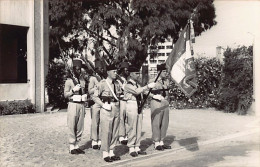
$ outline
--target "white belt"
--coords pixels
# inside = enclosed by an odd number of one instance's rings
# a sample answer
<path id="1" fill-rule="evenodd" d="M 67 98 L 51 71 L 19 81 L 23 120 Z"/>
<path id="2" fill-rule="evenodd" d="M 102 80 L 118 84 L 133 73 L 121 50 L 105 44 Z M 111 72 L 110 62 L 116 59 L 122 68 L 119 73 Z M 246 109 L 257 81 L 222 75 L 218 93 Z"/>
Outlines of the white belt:
<path id="1" fill-rule="evenodd" d="M 87 95 L 73 95 L 72 98 L 73 101 L 76 102 L 82 102 L 87 101 Z"/>

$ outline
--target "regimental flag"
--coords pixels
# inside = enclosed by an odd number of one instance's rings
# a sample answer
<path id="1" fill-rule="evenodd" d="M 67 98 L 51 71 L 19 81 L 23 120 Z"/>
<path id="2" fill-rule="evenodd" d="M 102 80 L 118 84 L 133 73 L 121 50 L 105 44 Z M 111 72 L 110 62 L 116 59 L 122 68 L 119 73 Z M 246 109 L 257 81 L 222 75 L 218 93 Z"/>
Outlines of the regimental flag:
<path id="1" fill-rule="evenodd" d="M 173 49 L 166 61 L 166 65 L 167 69 L 170 74 L 171 77 L 174 81 L 187 97 L 190 97 L 197 89 L 197 83 L 195 66 L 194 61 L 192 45 L 191 40 L 196 41 L 190 37 L 195 33 L 191 33 L 190 25 L 188 24 L 187 24 L 181 34 L 179 38 L 175 44 Z"/>

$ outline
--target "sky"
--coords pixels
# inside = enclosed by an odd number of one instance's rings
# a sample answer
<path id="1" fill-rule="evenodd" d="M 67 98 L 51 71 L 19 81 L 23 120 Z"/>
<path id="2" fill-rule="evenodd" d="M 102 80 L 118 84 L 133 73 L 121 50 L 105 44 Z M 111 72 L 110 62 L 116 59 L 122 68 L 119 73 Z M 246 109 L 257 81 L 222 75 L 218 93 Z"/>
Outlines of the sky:
<path id="1" fill-rule="evenodd" d="M 195 54 L 199 54 L 205 56 L 212 57 L 216 56 L 216 47 L 221 45 L 224 49 L 228 46 L 232 48 L 236 48 L 236 47 L 245 45 L 248 46 L 253 44 L 254 39 L 259 38 L 260 26 L 260 0 L 241 0 L 237 1 L 233 0 L 215 0 L 214 4 L 216 11 L 216 16 L 215 20 L 217 21 L 217 25 L 213 26 L 210 30 L 203 32 L 200 36 L 196 37 L 196 42 L 194 45 L 194 50 Z"/>

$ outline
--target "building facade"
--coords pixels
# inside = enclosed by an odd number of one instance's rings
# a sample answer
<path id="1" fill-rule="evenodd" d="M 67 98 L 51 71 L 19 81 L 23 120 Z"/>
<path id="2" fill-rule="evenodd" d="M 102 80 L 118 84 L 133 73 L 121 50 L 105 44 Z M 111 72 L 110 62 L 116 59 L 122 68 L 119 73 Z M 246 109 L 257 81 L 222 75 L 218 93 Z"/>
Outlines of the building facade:
<path id="1" fill-rule="evenodd" d="M 45 101 L 44 103 L 45 92 L 44 88 L 45 78 L 48 68 L 48 59 L 49 55 L 48 42 L 48 0 L 0 0 L 0 101 L 8 101 L 29 99 L 32 103 L 36 105 L 36 110 L 40 112 L 44 111 Z"/>

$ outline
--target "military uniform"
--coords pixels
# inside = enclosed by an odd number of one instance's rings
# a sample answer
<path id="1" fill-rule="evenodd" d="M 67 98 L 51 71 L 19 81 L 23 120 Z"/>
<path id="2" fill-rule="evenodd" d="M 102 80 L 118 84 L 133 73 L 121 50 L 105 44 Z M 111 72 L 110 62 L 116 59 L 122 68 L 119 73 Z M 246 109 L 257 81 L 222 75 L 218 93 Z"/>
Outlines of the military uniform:
<path id="1" fill-rule="evenodd" d="M 91 106 L 91 131 L 92 147 L 93 149 L 97 149 L 100 148 L 101 144 L 100 133 L 100 112 L 101 106 L 99 104 L 95 103 Z M 89 80 L 88 91 L 90 96 L 91 102 L 93 99 L 93 95 L 96 88 L 99 83 L 97 77 L 93 76 L 91 76 Z"/>
<path id="2" fill-rule="evenodd" d="M 120 98 L 120 115 L 119 132 L 119 142 L 122 144 L 126 145 L 128 140 L 128 138 L 126 132 L 126 100 L 123 98 L 124 94 L 123 95 L 124 92 L 122 92 L 122 94 Z M 121 76 L 120 75 L 119 83 L 120 81 L 123 86 L 122 89 L 124 91 L 124 87 L 127 83 L 127 79 L 125 77 Z M 122 69 L 130 67 L 128 66 L 130 65 L 126 62 L 122 62 L 120 68 Z"/>
<path id="3" fill-rule="evenodd" d="M 169 109 L 168 94 L 169 80 L 167 79 L 163 79 L 160 77 L 156 83 L 156 84 L 155 88 L 153 88 L 150 95 L 153 97 L 150 104 L 151 106 L 151 117 L 152 137 L 153 138 L 155 145 L 155 149 L 159 150 L 170 149 L 170 146 L 166 146 L 163 142 L 163 141 L 166 136 L 167 131 L 169 123 Z M 163 63 L 162 65 L 158 65 L 157 68 L 158 71 L 162 70 L 166 70 L 165 66 Z M 160 98 L 155 98 L 158 97 Z"/>
<path id="4" fill-rule="evenodd" d="M 128 141 L 127 146 L 129 147 L 129 151 L 130 155 L 134 157 L 138 155 L 139 154 L 146 154 L 146 152 L 140 150 L 141 135 L 142 129 L 142 125 L 143 115 L 141 110 L 140 107 L 142 99 L 142 93 L 150 88 L 147 86 L 142 87 L 135 81 L 131 78 L 130 78 L 125 86 L 124 99 L 126 102 L 126 130 L 128 138 Z M 140 71 L 133 66 L 129 68 L 129 72 L 138 72 Z"/>
<path id="5" fill-rule="evenodd" d="M 108 110 L 103 107 L 101 108 L 100 113 L 101 137 L 101 143 L 102 141 L 101 149 L 103 152 L 103 156 L 104 160 L 110 162 L 111 159 L 115 160 L 119 160 L 121 158 L 116 156 L 115 157 L 113 150 L 118 140 L 119 115 L 119 99 L 117 99 L 119 96 L 121 92 L 121 88 L 119 84 L 117 82 L 113 82 L 112 79 L 108 78 L 101 81 L 98 86 L 94 93 L 93 98 L 94 102 L 101 106 L 108 105 L 112 106 L 111 110 Z M 110 69 L 108 66 L 107 71 L 109 71 L 115 68 L 110 67 L 112 68 Z M 114 96 L 112 92 L 113 91 L 116 96 L 116 98 Z"/>
<path id="6" fill-rule="evenodd" d="M 82 78 L 77 78 L 71 77 L 73 78 L 68 78 L 65 83 L 64 94 L 65 98 L 68 98 L 69 100 L 67 112 L 67 123 L 69 130 L 69 135 L 70 153 L 73 154 L 80 154 L 85 152 L 81 150 L 80 151 L 78 143 L 81 141 L 81 137 L 84 129 L 84 127 L 85 107 L 84 106 L 87 99 L 87 95 L 85 93 L 85 80 Z M 79 61 L 81 60 L 73 60 L 74 67 L 75 66 L 80 66 L 81 63 Z M 81 88 L 76 91 L 72 91 L 76 86 Z"/>

